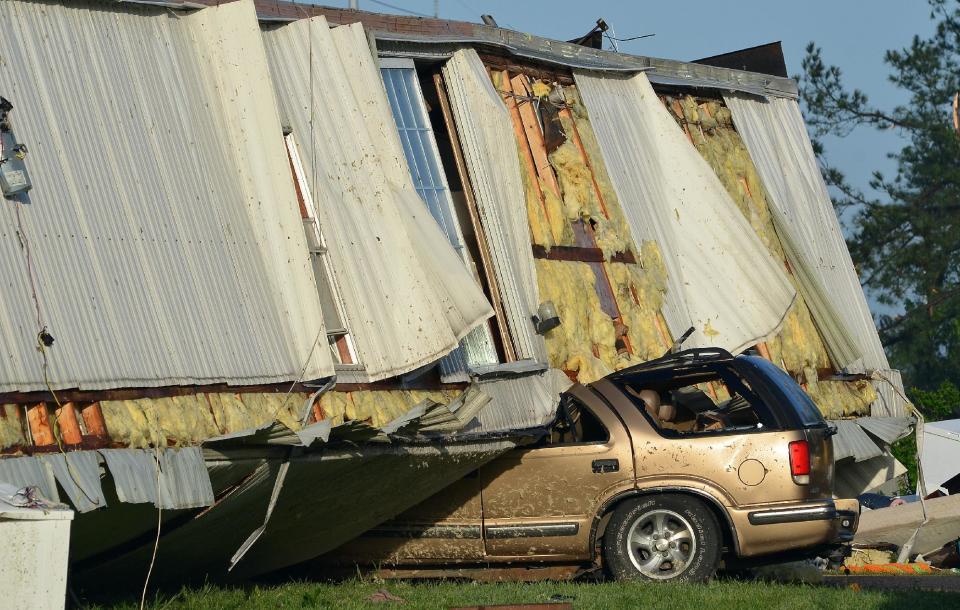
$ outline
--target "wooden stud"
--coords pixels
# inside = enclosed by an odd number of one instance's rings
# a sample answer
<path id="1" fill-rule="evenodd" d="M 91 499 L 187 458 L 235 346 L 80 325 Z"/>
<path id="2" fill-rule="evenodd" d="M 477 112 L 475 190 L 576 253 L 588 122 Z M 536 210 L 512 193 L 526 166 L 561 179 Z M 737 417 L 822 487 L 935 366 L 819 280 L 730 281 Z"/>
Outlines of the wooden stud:
<path id="1" fill-rule="evenodd" d="M 545 203 L 545 199 L 540 182 L 537 180 L 538 174 L 532 152 L 526 135 L 516 99 L 510 93 L 501 91 L 504 96 L 504 102 L 510 114 L 515 134 L 516 141 L 521 151 L 528 175 L 537 195 L 545 219 L 550 225 L 550 215 Z M 509 72 L 503 71 L 500 75 L 501 80 L 506 83 L 510 82 Z"/>
<path id="2" fill-rule="evenodd" d="M 33 445 L 38 446 L 48 446 L 55 444 L 55 438 L 49 420 L 49 414 L 46 403 L 40 403 L 32 406 L 27 409 L 27 414 Z"/>
<path id="3" fill-rule="evenodd" d="M 756 345 L 758 351 L 763 358 L 769 361 L 772 360 L 770 352 L 768 347 L 765 342 L 761 342 Z"/>
<path id="4" fill-rule="evenodd" d="M 668 349 L 672 346 L 673 342 L 667 330 L 666 322 L 661 312 L 658 311 L 655 315 L 654 319 L 655 325 L 666 348 Z"/>
<path id="5" fill-rule="evenodd" d="M 105 420 L 99 402 L 94 402 L 81 409 L 81 415 L 87 431 L 88 435 L 100 438 L 109 438 Z"/>
<path id="6" fill-rule="evenodd" d="M 353 364 L 353 360 L 347 341 L 346 335 L 340 335 L 335 338 L 335 344 L 340 358 L 341 364 Z"/>
<path id="7" fill-rule="evenodd" d="M 542 246 L 534 244 L 532 248 L 533 257 L 538 259 L 595 263 L 600 263 L 608 261 L 600 248 L 576 246 L 554 246 L 548 250 Z M 610 256 L 609 261 L 627 264 L 637 264 L 636 258 L 630 249 Z"/>
<path id="8" fill-rule="evenodd" d="M 524 133 L 533 157 L 538 176 L 553 192 L 558 198 L 561 196 L 559 184 L 548 157 L 542 132 L 538 118 L 531 102 L 527 100 L 518 100 L 514 98 L 519 114 Z M 520 74 L 509 80 L 514 95 L 528 97 L 532 95 L 525 75 Z"/>
<path id="9" fill-rule="evenodd" d="M 501 341 L 504 359 L 508 362 L 517 360 L 516 351 L 513 345 L 500 292 L 493 265 L 493 260 L 486 237 L 461 144 L 442 75 L 437 72 L 434 76 L 434 82 L 440 103 L 440 107 L 451 145 L 456 167 L 462 185 L 465 200 L 480 256 L 480 270 L 486 282 L 487 292 L 495 313 L 495 322 Z"/>
<path id="10" fill-rule="evenodd" d="M 57 426 L 61 440 L 64 444 L 71 445 L 79 445 L 82 441 L 82 433 L 77 416 L 74 402 L 67 402 L 55 410 Z"/>

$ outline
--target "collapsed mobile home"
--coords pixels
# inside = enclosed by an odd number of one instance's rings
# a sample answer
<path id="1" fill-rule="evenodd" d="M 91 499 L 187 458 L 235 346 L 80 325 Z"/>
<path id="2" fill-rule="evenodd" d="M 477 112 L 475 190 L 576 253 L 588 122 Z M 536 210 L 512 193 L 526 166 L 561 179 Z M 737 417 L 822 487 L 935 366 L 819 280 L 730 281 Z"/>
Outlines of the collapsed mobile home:
<path id="1" fill-rule="evenodd" d="M 14 154 L 26 172 L 3 200 L 2 326 L 6 349 L 0 376 L 0 481 L 38 486 L 46 496 L 68 502 L 78 511 L 71 552 L 76 573 L 95 576 L 145 564 L 159 534 L 158 575 L 255 575 L 314 558 L 436 493 L 499 454 L 542 435 L 565 388 L 661 355 L 692 327 L 684 345 L 755 351 L 793 375 L 837 428 L 837 488 L 846 495 L 879 487 L 905 472 L 888 449 L 912 424 L 897 370 L 890 370 L 798 111 L 796 83 L 782 76 L 621 54 L 482 25 L 272 2 L 10 0 L 0 4 L 0 95 L 9 101 L 3 156 Z"/>

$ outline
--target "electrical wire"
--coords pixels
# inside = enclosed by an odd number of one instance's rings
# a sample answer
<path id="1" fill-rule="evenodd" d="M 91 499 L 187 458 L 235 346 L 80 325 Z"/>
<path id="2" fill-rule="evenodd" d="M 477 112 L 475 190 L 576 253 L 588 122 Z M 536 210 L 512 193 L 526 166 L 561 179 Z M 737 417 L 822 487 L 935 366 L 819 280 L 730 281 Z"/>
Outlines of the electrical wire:
<path id="1" fill-rule="evenodd" d="M 162 525 L 161 479 L 160 450 L 159 446 L 155 446 L 155 459 L 157 475 L 157 523 L 156 534 L 152 551 L 151 557 L 142 592 L 139 609 L 144 610 L 147 591 L 154 567 L 161 535 Z"/>
<path id="2" fill-rule="evenodd" d="M 403 13 L 409 14 L 415 16 L 427 18 L 433 18 L 433 16 L 411 10 L 379 0 L 369 0 L 371 3 L 399 11 Z"/>
<path id="3" fill-rule="evenodd" d="M 15 212 L 17 223 L 17 236 L 21 247 L 25 254 L 27 275 L 36 316 L 36 323 L 38 328 L 37 339 L 37 346 L 41 356 L 41 366 L 43 378 L 46 388 L 53 398 L 57 407 L 52 420 L 51 431 L 59 451 L 64 457 L 65 468 L 74 485 L 94 507 L 100 506 L 100 501 L 91 497 L 80 482 L 79 477 L 70 461 L 64 448 L 59 423 L 59 418 L 64 408 L 49 378 L 49 364 L 45 342 L 49 334 L 46 327 L 43 323 L 40 300 L 36 287 L 31 248 L 29 239 L 23 225 L 20 210 L 22 202 L 14 199 Z"/>

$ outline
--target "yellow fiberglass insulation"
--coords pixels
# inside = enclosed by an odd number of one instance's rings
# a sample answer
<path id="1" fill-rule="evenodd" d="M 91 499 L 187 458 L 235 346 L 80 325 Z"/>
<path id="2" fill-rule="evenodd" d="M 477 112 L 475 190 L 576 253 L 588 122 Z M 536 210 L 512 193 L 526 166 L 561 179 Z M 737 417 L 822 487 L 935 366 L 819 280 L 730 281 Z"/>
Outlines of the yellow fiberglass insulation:
<path id="1" fill-rule="evenodd" d="M 135 448 L 157 446 L 197 444 L 207 438 L 253 428 L 275 420 L 295 429 L 299 427 L 299 413 L 308 395 L 303 393 L 243 393 L 239 394 L 219 393 L 215 394 L 197 394 L 151 399 L 104 401 L 100 403 L 107 429 L 113 440 Z"/>
<path id="2" fill-rule="evenodd" d="M 332 425 L 339 425 L 346 421 L 365 421 L 376 427 L 382 426 L 402 415 L 418 404 L 426 400 L 447 405 L 461 394 L 461 390 L 439 390 L 435 391 L 417 390 L 362 390 L 351 392 L 331 391 L 322 396 L 318 402 L 325 418 L 331 421 Z"/>
<path id="3" fill-rule="evenodd" d="M 537 279 L 541 300 L 554 302 L 561 321 L 561 325 L 545 333 L 545 339 L 551 367 L 578 373 L 578 381 L 588 383 L 604 376 L 615 369 L 617 358 L 614 329 L 611 318 L 603 311 L 595 289 L 595 274 L 588 263 L 536 259 Z M 597 348 L 597 355 L 592 351 Z"/>
<path id="4" fill-rule="evenodd" d="M 606 215 L 597 207 L 591 209 L 590 217 L 595 223 L 595 237 L 598 246 L 608 259 L 613 253 L 626 251 L 632 247 L 631 233 L 605 165 L 600 147 L 585 107 L 580 100 L 579 94 L 575 86 L 564 87 L 564 96 L 572 115 L 579 138 L 590 164 L 596 184 L 596 190 L 590 190 L 596 202 L 595 193 L 598 189 L 605 207 Z M 567 118 L 561 116 L 561 122 L 566 132 L 572 131 L 573 126 Z"/>
<path id="5" fill-rule="evenodd" d="M 12 404 L 0 405 L 0 449 L 4 449 L 15 446 L 27 444 L 27 439 L 25 438 L 18 411 L 20 406 Z"/>
<path id="6" fill-rule="evenodd" d="M 869 405 L 877 399 L 876 391 L 870 382 L 865 380 L 853 382 L 839 381 L 821 381 L 817 379 L 817 371 L 810 369 L 806 369 L 805 374 L 807 380 L 806 391 L 818 406 L 826 418 L 832 419 L 869 413 Z"/>
<path id="7" fill-rule="evenodd" d="M 544 335 L 551 366 L 576 373 L 580 383 L 588 383 L 624 367 L 657 357 L 666 349 L 655 322 L 662 300 L 665 283 L 665 271 L 655 243 L 646 242 L 643 251 L 643 264 L 606 263 L 605 267 L 634 353 L 617 353 L 615 326 L 609 315 L 603 310 L 595 289 L 596 275 L 589 264 L 569 261 L 536 260 L 538 284 L 542 299 L 554 301 L 562 324 Z"/>
<path id="8" fill-rule="evenodd" d="M 622 353 L 615 369 L 656 358 L 662 355 L 668 348 L 657 327 L 656 320 L 663 301 L 663 295 L 666 289 L 666 272 L 654 242 L 644 242 L 643 251 L 647 255 L 643 260 L 643 266 L 637 264 L 611 263 L 607 264 L 608 275 L 619 307 L 633 353 L 628 355 Z"/>
<path id="9" fill-rule="evenodd" d="M 773 223 L 767 198 L 762 183 L 747 149 L 733 125 L 729 109 L 719 100 L 698 101 L 690 95 L 666 99 L 666 105 L 689 134 L 694 145 L 711 167 L 775 260 L 785 260 L 783 248 Z M 766 342 L 772 361 L 796 376 L 806 369 L 829 368 L 832 364 L 803 297 L 799 294 L 787 315 L 782 330 L 774 337 Z M 840 382 L 821 382 L 815 390 L 812 383 L 807 389 L 823 413 L 843 412 L 848 414 L 869 412 L 869 404 L 876 398 L 871 384 Z M 787 274 L 795 287 L 800 288 L 793 274 Z"/>

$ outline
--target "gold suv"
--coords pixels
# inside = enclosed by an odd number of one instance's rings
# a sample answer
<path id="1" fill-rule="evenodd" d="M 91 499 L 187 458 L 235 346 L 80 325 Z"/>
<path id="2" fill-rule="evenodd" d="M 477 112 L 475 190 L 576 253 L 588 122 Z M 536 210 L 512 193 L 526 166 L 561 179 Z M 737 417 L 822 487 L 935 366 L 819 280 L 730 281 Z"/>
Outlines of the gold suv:
<path id="1" fill-rule="evenodd" d="M 428 500 L 343 547 L 336 554 L 338 560 L 418 568 L 478 565 L 490 566 L 603 564 L 612 577 L 669 581 L 705 581 L 713 576 L 721 560 L 780 555 L 813 555 L 852 539 L 859 517 L 859 502 L 833 498 L 833 430 L 796 382 L 767 360 L 752 356 L 733 356 L 719 349 L 691 349 L 620 371 L 589 385 L 576 385 L 561 397 L 557 419 L 537 444 L 514 449 Z"/>

